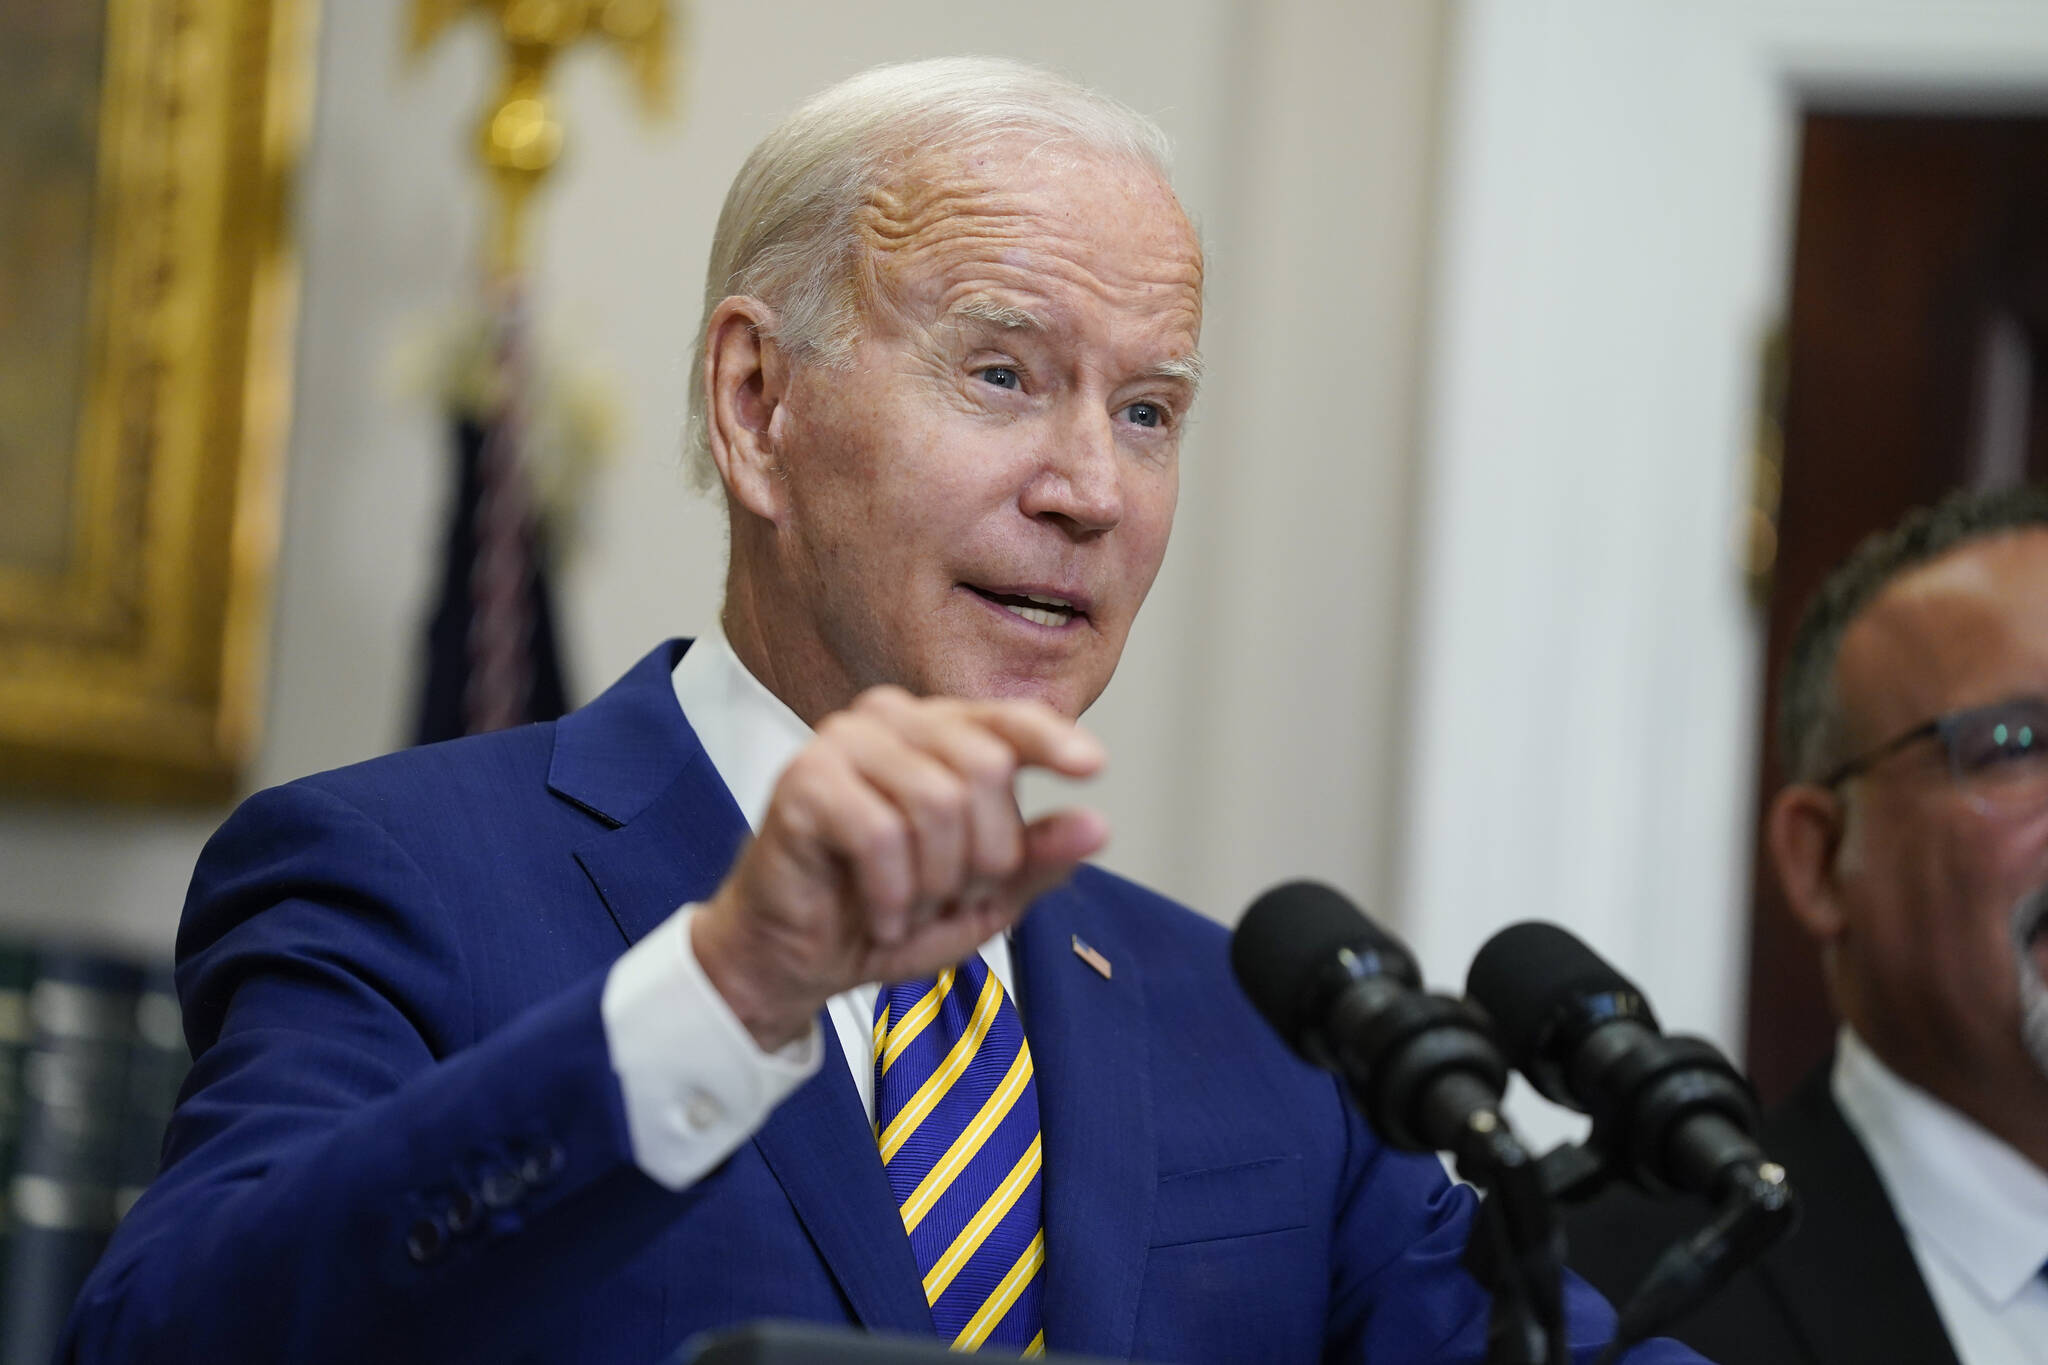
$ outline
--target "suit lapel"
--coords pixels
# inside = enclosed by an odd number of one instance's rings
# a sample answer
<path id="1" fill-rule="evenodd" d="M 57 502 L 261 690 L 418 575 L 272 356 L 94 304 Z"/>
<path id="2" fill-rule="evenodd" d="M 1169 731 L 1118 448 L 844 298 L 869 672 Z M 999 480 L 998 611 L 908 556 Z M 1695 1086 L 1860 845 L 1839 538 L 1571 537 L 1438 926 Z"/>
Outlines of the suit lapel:
<path id="1" fill-rule="evenodd" d="M 1957 1365 L 1954 1352 L 1894 1212 L 1869 1159 L 1835 1106 L 1829 1088 L 1830 1066 L 1811 1075 L 1769 1127 L 1767 1146 L 1788 1168 L 1807 1214 L 1789 1242 L 1765 1259 L 1759 1271 L 1817 1361 L 1911 1361 L 1928 1365 Z"/>
<path id="2" fill-rule="evenodd" d="M 1049 1348 L 1125 1358 L 1132 1348 L 1156 1188 L 1156 1152 L 1139 953 L 1119 935 L 1113 914 L 1092 912 L 1088 896 L 1072 886 L 1040 900 L 1013 935 L 1027 1038 L 1033 1053 L 1044 1149 L 1043 1208 L 1047 1251 L 1044 1323 Z M 1114 966 L 1107 980 L 1075 953 L 1076 932 Z"/>
<path id="3" fill-rule="evenodd" d="M 666 791 L 629 822 L 580 845 L 574 852 L 628 943 L 634 943 L 683 904 L 705 900 L 718 888 L 750 832 L 724 784 L 700 749 Z"/>
<path id="4" fill-rule="evenodd" d="M 681 905 L 708 897 L 721 881 L 750 831 L 680 708 L 670 676 L 688 642 L 670 641 L 657 648 L 592 703 L 558 722 L 548 781 L 551 791 L 586 811 L 608 828 L 573 851 L 628 944 L 636 941 Z"/>
<path id="5" fill-rule="evenodd" d="M 830 1018 L 820 1015 L 825 1053 L 819 1073 L 782 1103 L 753 1140 L 859 1318 L 866 1328 L 929 1335 L 935 1329 L 922 1289 L 922 1277 L 879 1157 L 874 1134 L 865 1117 Z"/>
<path id="6" fill-rule="evenodd" d="M 591 705 L 559 722 L 549 787 L 609 827 L 573 851 L 627 943 L 634 943 L 685 903 L 702 901 L 717 889 L 749 834 L 747 824 L 676 702 L 670 674 L 684 646 L 673 641 L 657 649 Z M 753 1141 L 860 1320 L 871 1329 L 927 1334 L 933 1331 L 920 1274 L 830 1019 L 821 1015 L 825 1054 L 818 1074 L 778 1106 Z"/>

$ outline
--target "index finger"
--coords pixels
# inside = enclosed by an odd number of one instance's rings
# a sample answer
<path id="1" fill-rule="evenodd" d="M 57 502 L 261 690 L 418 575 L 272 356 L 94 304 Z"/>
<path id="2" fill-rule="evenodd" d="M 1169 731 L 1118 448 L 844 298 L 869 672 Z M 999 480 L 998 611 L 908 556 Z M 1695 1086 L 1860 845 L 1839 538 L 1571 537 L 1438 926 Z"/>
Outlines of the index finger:
<path id="1" fill-rule="evenodd" d="M 1078 724 L 1038 701 L 991 700 L 961 702 L 965 716 L 995 733 L 1014 750 L 1020 765 L 1042 767 L 1069 777 L 1089 777 L 1100 771 L 1107 757 L 1099 740 Z"/>

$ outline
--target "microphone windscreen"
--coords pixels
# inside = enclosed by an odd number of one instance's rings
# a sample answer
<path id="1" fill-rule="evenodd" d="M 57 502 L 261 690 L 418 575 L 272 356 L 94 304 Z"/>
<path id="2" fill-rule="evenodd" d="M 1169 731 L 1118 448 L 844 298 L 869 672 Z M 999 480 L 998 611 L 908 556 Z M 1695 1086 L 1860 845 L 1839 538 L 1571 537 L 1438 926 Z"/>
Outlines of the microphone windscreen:
<path id="1" fill-rule="evenodd" d="M 1514 924 L 1496 933 L 1478 952 L 1468 972 L 1466 994 L 1491 1016 L 1512 1064 L 1529 1075 L 1561 1017 L 1596 999 L 1624 994 L 1639 1004 L 1642 997 L 1636 987 L 1571 933 L 1554 924 L 1533 921 Z"/>
<path id="2" fill-rule="evenodd" d="M 1317 882 L 1295 881 L 1270 889 L 1253 902 L 1231 938 L 1231 959 L 1234 975 L 1251 1002 L 1290 1046 L 1300 1052 L 1321 1002 L 1320 984 L 1343 949 L 1405 957 L 1398 944 L 1376 926 L 1340 892 Z"/>

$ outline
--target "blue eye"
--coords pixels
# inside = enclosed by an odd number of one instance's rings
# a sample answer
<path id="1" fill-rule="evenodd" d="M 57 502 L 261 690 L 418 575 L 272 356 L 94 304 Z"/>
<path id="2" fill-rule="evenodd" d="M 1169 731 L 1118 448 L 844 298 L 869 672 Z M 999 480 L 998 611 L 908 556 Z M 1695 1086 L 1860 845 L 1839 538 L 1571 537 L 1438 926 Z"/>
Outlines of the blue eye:
<path id="1" fill-rule="evenodd" d="M 1015 369 L 1005 366 L 987 366 L 978 371 L 979 377 L 995 387 L 1012 390 L 1021 389 L 1021 376 Z"/>
<path id="2" fill-rule="evenodd" d="M 1131 405 L 1125 410 L 1133 424 L 1150 429 L 1158 428 L 1165 424 L 1166 414 L 1160 406 L 1149 402 L 1139 402 Z"/>

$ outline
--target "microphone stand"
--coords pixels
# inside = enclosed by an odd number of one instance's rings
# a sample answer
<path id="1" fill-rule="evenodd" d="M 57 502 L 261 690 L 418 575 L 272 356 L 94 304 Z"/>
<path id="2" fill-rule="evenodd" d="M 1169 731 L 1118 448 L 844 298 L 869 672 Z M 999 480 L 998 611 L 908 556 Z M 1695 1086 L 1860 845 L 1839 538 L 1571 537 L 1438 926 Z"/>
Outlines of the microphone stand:
<path id="1" fill-rule="evenodd" d="M 1715 1207 L 1714 1217 L 1693 1236 L 1665 1250 L 1619 1312 L 1616 1333 L 1598 1365 L 1615 1362 L 1623 1351 L 1685 1315 L 1792 1229 L 1797 1219 L 1797 1200 L 1782 1167 L 1759 1154 L 1747 1136 L 1758 1126 L 1754 1099 L 1740 1075 L 1707 1043 L 1683 1036 L 1658 1039 L 1659 1047 L 1641 1050 L 1615 1064 L 1620 1098 L 1598 1109 L 1588 1143 L 1555 1148 L 1538 1163 L 1547 1196 L 1574 1203 L 1589 1200 L 1624 1168 L 1635 1171 L 1637 1183 L 1654 1194 L 1674 1193 L 1675 1186 L 1707 1192 Z M 1680 1121 L 1699 1116 L 1719 1116 L 1721 1139 L 1683 1156 L 1684 1175 L 1646 1176 Z"/>
<path id="2" fill-rule="evenodd" d="M 1360 1047 L 1335 1054 L 1333 1068 L 1348 1081 L 1353 1100 L 1385 1139 L 1407 1151 L 1449 1151 L 1462 1178 L 1487 1192 L 1465 1254 L 1465 1263 L 1493 1300 L 1488 1335 L 1488 1365 L 1569 1365 L 1562 1301 L 1562 1238 L 1541 1166 L 1509 1128 L 1498 1107 L 1507 1072 L 1485 1024 L 1465 1005 L 1446 997 L 1409 993 L 1378 1003 L 1357 992 L 1344 1003 L 1373 1009 L 1368 1022 L 1340 1030 L 1339 1036 L 1358 1039 Z"/>
<path id="3" fill-rule="evenodd" d="M 1569 1365 L 1562 1301 L 1562 1239 L 1541 1167 L 1492 1109 L 1476 1110 L 1452 1148 L 1460 1176 L 1487 1191 L 1472 1238 L 1468 1241 L 1465 1264 L 1491 1296 L 1487 1359 L 1490 1365 Z"/>
<path id="4" fill-rule="evenodd" d="M 1615 1337 L 1598 1365 L 1609 1365 L 1628 1347 L 1646 1338 L 1697 1306 L 1792 1228 L 1797 1220 L 1797 1203 L 1783 1167 L 1769 1161 L 1733 1168 L 1717 1216 L 1690 1238 L 1665 1250 L 1620 1311 Z"/>

